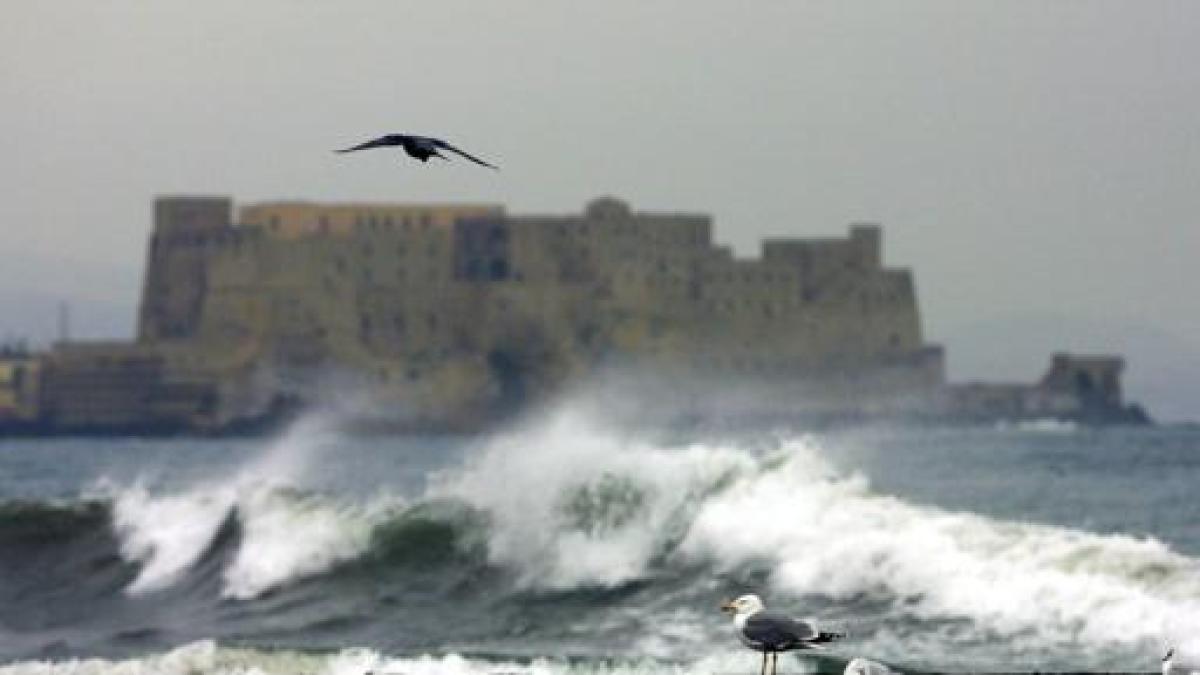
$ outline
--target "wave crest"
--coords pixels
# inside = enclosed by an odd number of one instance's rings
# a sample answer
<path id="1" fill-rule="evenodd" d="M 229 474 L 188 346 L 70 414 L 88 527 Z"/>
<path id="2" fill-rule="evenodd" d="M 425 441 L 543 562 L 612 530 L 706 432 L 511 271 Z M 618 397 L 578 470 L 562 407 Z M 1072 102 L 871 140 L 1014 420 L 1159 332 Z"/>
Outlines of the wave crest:
<path id="1" fill-rule="evenodd" d="M 491 562 L 514 570 L 522 587 L 565 589 L 587 586 L 613 587 L 648 575 L 653 561 L 662 556 L 685 532 L 693 513 L 709 492 L 736 472 L 753 470 L 754 459 L 735 450 L 716 450 L 699 446 L 674 449 L 630 439 L 620 439 L 572 415 L 564 414 L 544 426 L 516 431 L 485 443 L 464 468 L 439 476 L 430 495 L 458 499 L 489 514 L 488 555 Z"/>

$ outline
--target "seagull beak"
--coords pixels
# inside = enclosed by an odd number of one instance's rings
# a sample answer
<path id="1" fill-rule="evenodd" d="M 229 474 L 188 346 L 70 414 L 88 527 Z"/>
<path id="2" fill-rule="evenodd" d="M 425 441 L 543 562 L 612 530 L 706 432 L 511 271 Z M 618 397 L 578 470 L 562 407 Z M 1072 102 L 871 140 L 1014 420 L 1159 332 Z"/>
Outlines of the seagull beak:
<path id="1" fill-rule="evenodd" d="M 733 600 L 725 600 L 720 606 L 720 610 L 723 612 L 727 612 L 732 613 L 736 612 L 736 608 L 735 604 Z"/>

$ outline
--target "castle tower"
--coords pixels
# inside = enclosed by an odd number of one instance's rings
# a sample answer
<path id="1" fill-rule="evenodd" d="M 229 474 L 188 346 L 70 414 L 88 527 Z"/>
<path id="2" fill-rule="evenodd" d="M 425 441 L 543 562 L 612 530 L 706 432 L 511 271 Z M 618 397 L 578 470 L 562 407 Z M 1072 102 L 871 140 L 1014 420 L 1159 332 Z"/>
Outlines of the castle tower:
<path id="1" fill-rule="evenodd" d="M 195 335 L 207 286 L 207 268 L 209 259 L 232 231 L 232 200 L 226 197 L 167 197 L 156 198 L 154 206 L 154 231 L 148 247 L 146 270 L 139 316 L 138 342 L 149 342 L 189 338 Z"/>

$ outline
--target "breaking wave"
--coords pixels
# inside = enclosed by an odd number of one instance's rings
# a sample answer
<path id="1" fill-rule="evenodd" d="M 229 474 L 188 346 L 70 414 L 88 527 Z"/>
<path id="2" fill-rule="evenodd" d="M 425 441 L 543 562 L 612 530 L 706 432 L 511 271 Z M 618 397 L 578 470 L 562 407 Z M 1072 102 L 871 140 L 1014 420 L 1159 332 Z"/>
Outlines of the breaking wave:
<path id="1" fill-rule="evenodd" d="M 597 619 L 591 631 L 621 630 L 620 620 L 646 627 L 625 642 L 655 652 L 656 639 L 694 657 L 712 652 L 707 646 L 723 625 L 708 617 L 719 595 L 753 587 L 777 605 L 810 608 L 848 623 L 863 647 L 879 657 L 901 660 L 945 658 L 949 645 L 982 649 L 1002 638 L 1010 656 L 1073 653 L 1094 666 L 1157 650 L 1165 638 L 1200 634 L 1200 563 L 1153 539 L 1111 535 L 941 510 L 873 491 L 866 476 L 837 469 L 817 439 L 790 436 L 760 446 L 733 442 L 674 444 L 615 434 L 586 419 L 567 414 L 482 441 L 465 463 L 436 475 L 422 494 L 358 499 L 303 490 L 275 462 L 267 481 L 262 470 L 245 471 L 226 482 L 158 496 L 142 485 L 103 487 L 101 499 L 73 504 L 11 504 L 0 506 L 0 545 L 9 550 L 54 544 L 34 538 L 35 524 L 54 524 L 63 541 L 105 527 L 127 572 L 120 591 L 129 596 L 149 596 L 183 585 L 211 566 L 215 591 L 224 602 L 248 603 L 300 584 L 384 584 L 383 580 L 419 576 L 421 592 L 475 598 L 496 608 L 496 596 L 522 603 L 588 602 L 620 609 L 619 619 Z M 396 666 L 405 672 L 451 672 L 466 665 L 437 660 Z M 361 606 L 333 623 L 350 625 L 376 610 Z M 635 613 L 623 599 L 630 594 L 655 620 Z M 454 567 L 458 576 L 439 585 L 438 570 Z M 370 602 L 394 602 L 381 591 Z"/>
<path id="2" fill-rule="evenodd" d="M 415 675 L 620 675 L 708 675 L 729 671 L 745 661 L 728 656 L 710 657 L 688 664 L 655 661 L 650 659 L 606 660 L 601 662 L 548 658 L 519 659 L 466 656 L 455 654 L 427 654 L 410 657 L 393 657 L 365 648 L 346 649 L 330 653 L 315 653 L 287 650 L 268 651 L 220 646 L 210 639 L 185 645 L 160 654 L 122 660 L 93 658 L 22 662 L 0 667 L 0 675 L 293 675 L 297 673 L 321 673 L 325 675 L 361 675 L 368 672 Z"/>

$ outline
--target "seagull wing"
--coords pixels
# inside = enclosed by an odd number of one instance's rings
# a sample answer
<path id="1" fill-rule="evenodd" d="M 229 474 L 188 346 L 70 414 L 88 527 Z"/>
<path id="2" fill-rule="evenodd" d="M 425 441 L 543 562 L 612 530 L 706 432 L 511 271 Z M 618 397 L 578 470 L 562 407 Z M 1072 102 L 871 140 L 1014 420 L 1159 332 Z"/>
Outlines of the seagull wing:
<path id="1" fill-rule="evenodd" d="M 431 139 L 438 147 L 453 152 L 462 156 L 473 162 L 495 170 L 499 170 L 497 167 L 476 157 L 471 155 L 460 149 L 446 142 L 439 139 Z"/>
<path id="2" fill-rule="evenodd" d="M 360 144 L 356 146 L 339 150 L 335 152 L 342 153 L 374 148 L 403 145 L 408 137 L 402 134 L 388 134 Z"/>
<path id="3" fill-rule="evenodd" d="M 743 635 L 750 641 L 772 650 L 782 650 L 807 647 L 811 643 L 818 641 L 821 635 L 811 622 L 797 620 L 784 615 L 761 611 L 747 618 L 743 628 Z"/>

